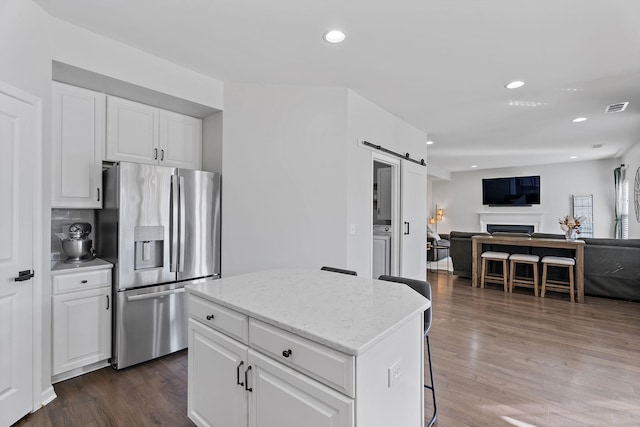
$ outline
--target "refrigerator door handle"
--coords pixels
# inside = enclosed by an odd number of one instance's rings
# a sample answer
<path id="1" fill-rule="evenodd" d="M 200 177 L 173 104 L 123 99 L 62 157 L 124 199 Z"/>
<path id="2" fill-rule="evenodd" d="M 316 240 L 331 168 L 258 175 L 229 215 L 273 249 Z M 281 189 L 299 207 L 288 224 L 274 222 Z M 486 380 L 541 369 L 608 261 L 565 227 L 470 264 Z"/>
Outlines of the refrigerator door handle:
<path id="1" fill-rule="evenodd" d="M 185 288 L 179 288 L 177 289 L 169 290 L 156 292 L 148 293 L 137 295 L 127 295 L 127 301 L 135 301 L 140 300 L 153 299 L 163 297 L 169 295 L 179 294 L 185 292 Z"/>
<path id="2" fill-rule="evenodd" d="M 177 272 L 179 267 L 178 262 L 179 225 L 179 219 L 180 215 L 179 204 L 180 191 L 178 177 L 174 175 L 171 178 L 171 198 L 170 221 L 170 272 Z"/>
<path id="3" fill-rule="evenodd" d="M 184 186 L 185 180 L 183 176 L 179 176 L 179 196 L 180 210 L 179 221 L 180 225 L 179 236 L 179 243 L 180 241 L 179 251 L 178 272 L 183 272 L 184 270 L 185 247 L 186 225 L 186 216 L 185 211 L 186 209 L 185 192 Z"/>

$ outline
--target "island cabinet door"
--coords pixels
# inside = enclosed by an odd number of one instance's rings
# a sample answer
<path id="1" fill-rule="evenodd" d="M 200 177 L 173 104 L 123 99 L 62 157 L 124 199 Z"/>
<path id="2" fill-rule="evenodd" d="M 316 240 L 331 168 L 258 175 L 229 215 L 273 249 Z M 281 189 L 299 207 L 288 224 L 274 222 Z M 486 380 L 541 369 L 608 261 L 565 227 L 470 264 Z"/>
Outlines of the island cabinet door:
<path id="1" fill-rule="evenodd" d="M 249 386 L 249 427 L 318 427 L 322 426 L 343 427 L 354 427 L 354 400 L 333 390 L 322 384 L 253 350 L 249 350 L 248 362 L 252 372 L 248 378 Z"/>
<path id="2" fill-rule="evenodd" d="M 248 392 L 245 388 L 245 379 L 248 374 L 247 353 L 248 347 L 190 318 L 189 323 L 188 381 L 188 416 L 197 426 L 226 427 L 246 427 L 248 420 Z"/>

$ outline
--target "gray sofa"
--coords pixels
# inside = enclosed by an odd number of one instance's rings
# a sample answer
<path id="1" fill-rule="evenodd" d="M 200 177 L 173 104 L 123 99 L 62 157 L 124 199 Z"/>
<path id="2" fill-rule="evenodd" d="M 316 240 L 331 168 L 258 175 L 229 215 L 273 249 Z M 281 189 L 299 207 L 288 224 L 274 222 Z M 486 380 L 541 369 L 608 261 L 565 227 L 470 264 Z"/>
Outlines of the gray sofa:
<path id="1" fill-rule="evenodd" d="M 584 273 L 585 295 L 613 298 L 640 302 L 640 239 L 632 239 L 624 240 L 618 239 L 584 238 L 585 243 L 584 258 Z M 463 277 L 470 278 L 472 265 L 471 258 L 471 237 L 475 235 L 488 235 L 488 233 L 452 231 L 449 236 L 450 244 L 450 253 L 453 262 L 454 274 Z M 564 249 L 530 248 L 531 253 L 540 256 L 548 255 L 573 257 L 573 251 Z M 564 234 L 533 233 L 532 238 L 551 238 L 564 239 Z M 482 250 L 508 250 L 507 246 L 501 248 L 496 245 L 486 245 Z M 550 275 L 558 274 L 562 275 L 567 273 L 561 271 Z"/>

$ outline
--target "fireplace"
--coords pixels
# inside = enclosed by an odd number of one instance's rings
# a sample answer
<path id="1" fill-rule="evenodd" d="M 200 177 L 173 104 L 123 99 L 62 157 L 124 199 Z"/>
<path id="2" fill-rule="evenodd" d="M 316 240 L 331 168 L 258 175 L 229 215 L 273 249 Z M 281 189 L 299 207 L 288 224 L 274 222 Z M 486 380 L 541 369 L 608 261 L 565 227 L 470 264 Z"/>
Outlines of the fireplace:
<path id="1" fill-rule="evenodd" d="M 529 233 L 540 232 L 544 213 L 541 212 L 529 211 L 524 212 L 520 210 L 492 210 L 486 211 L 478 212 L 479 218 L 479 230 L 484 231 L 489 231 L 488 228 L 491 225 L 500 227 L 500 230 L 493 230 L 496 231 L 519 232 L 525 232 Z M 522 229 L 519 227 L 527 227 L 527 229 Z M 517 227 L 515 230 L 513 227 Z M 510 228 L 507 230 L 504 228 Z"/>
<path id="2" fill-rule="evenodd" d="M 525 233 L 532 234 L 534 231 L 534 225 L 526 225 L 504 224 L 487 224 L 487 233 L 500 232 L 521 233 Z"/>

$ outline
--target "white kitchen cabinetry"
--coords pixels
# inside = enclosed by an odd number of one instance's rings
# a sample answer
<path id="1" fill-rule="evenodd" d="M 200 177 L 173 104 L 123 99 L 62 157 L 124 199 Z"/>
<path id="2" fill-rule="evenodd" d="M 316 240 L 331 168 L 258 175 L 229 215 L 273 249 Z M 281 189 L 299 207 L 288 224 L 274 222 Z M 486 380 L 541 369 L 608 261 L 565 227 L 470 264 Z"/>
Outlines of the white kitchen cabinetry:
<path id="1" fill-rule="evenodd" d="M 201 165 L 202 124 L 200 119 L 182 115 L 117 97 L 107 96 L 107 131 L 105 161 L 123 161 L 195 169 L 199 169 Z"/>
<path id="2" fill-rule="evenodd" d="M 408 287 L 374 280 L 318 271 L 274 270 L 224 278 L 186 286 L 189 296 L 190 323 L 188 397 L 188 416 L 199 426 L 295 427 L 301 426 L 368 427 L 387 427 L 391 425 L 418 427 L 424 424 L 424 382 L 423 311 L 430 303 Z"/>
<path id="3" fill-rule="evenodd" d="M 160 129 L 159 134 L 160 164 L 168 166 L 193 169 L 201 169 L 202 145 L 202 121 L 196 118 L 164 110 L 160 110 L 159 115 L 159 123 Z"/>
<path id="4" fill-rule="evenodd" d="M 154 107 L 115 97 L 107 96 L 107 135 L 105 159 L 111 161 L 125 161 L 149 164 L 158 164 L 159 155 L 158 150 L 158 123 L 159 109 Z"/>
<path id="5" fill-rule="evenodd" d="M 250 382 L 249 387 L 252 391 L 249 395 L 249 427 L 299 426 L 316 427 L 328 426 L 339 427 L 354 426 L 354 399 L 345 396 L 255 351 L 249 350 L 248 362 L 253 371 L 253 375 L 247 378 Z"/>
<path id="6" fill-rule="evenodd" d="M 189 378 L 188 409 L 189 416 L 198 426 L 211 426 L 246 427 L 248 418 L 247 393 L 244 387 L 244 374 L 247 366 L 247 346 L 212 329 L 190 318 L 189 323 L 189 348 L 188 371 Z"/>
<path id="7" fill-rule="evenodd" d="M 337 392 L 315 380 L 301 373 L 308 369 L 327 382 L 345 382 L 344 375 L 336 381 L 335 375 L 336 360 L 327 362 L 325 352 L 331 350 L 288 334 L 288 333 L 255 320 L 258 329 L 254 329 L 254 320 L 243 315 L 192 295 L 190 299 L 191 317 L 189 324 L 189 371 L 188 415 L 198 426 L 231 426 L 272 427 L 293 426 L 319 427 L 329 425 L 340 427 L 354 426 L 354 399 Z M 300 358 L 302 367 L 297 370 L 288 367 L 253 349 L 261 346 L 290 352 L 288 356 L 280 354 L 279 359 Z M 344 374 L 344 360 L 347 360 L 347 383 L 353 376 L 353 358 L 340 354 L 337 363 L 338 371 Z M 256 330 L 259 342 L 247 341 L 247 326 L 250 321 L 249 330 Z M 328 378 L 320 377 L 326 371 Z M 272 341 L 269 334 L 275 334 Z"/>
<path id="8" fill-rule="evenodd" d="M 102 188 L 102 160 L 105 137 L 105 95 L 100 93 L 52 81 L 52 208 L 102 208 L 101 194 Z"/>
<path id="9" fill-rule="evenodd" d="M 108 365 L 108 360 L 111 356 L 111 265 L 109 264 L 99 269 L 90 269 L 86 271 L 82 269 L 52 271 L 52 381 L 57 382 Z"/>

